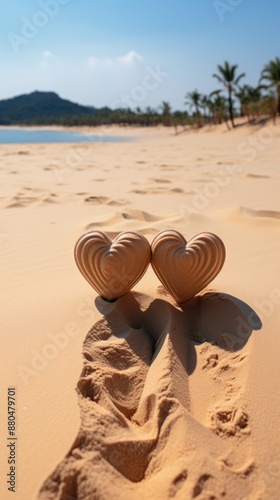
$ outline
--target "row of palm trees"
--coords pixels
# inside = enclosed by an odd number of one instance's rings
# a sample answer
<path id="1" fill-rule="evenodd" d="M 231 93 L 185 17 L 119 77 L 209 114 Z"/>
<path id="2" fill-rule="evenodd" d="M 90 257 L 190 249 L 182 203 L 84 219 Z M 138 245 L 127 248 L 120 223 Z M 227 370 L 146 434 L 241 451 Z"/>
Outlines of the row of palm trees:
<path id="1" fill-rule="evenodd" d="M 204 123 L 220 123 L 229 119 L 233 128 L 235 125 L 235 116 L 234 105 L 236 97 L 240 104 L 240 116 L 247 116 L 249 122 L 253 121 L 256 116 L 265 115 L 272 116 L 275 121 L 276 115 L 280 116 L 280 58 L 277 57 L 265 65 L 261 73 L 258 86 L 254 87 L 247 85 L 240 86 L 240 81 L 246 76 L 245 73 L 237 74 L 238 65 L 231 65 L 227 61 L 222 65 L 217 66 L 217 72 L 212 75 L 218 83 L 223 87 L 214 91 L 209 95 L 202 95 L 197 90 L 187 93 L 186 98 L 186 104 L 194 117 L 198 126 L 200 126 Z"/>
<path id="2" fill-rule="evenodd" d="M 29 122 L 29 124 L 58 124 L 72 126 L 82 125 L 97 126 L 108 124 L 115 124 L 131 126 L 155 126 L 161 124 L 165 126 L 174 126 L 177 133 L 177 126 L 190 127 L 200 127 L 206 124 L 219 124 L 225 122 L 228 128 L 236 126 L 235 120 L 236 116 L 246 116 L 249 122 L 253 122 L 257 118 L 273 118 L 274 122 L 278 113 L 280 117 L 280 57 L 275 58 L 265 65 L 261 73 L 258 86 L 254 87 L 247 84 L 241 85 L 241 80 L 245 77 L 245 73 L 238 74 L 238 64 L 232 65 L 228 62 L 217 66 L 217 72 L 212 75 L 221 88 L 216 89 L 208 95 L 203 95 L 197 90 L 187 93 L 185 103 L 188 109 L 184 111 L 172 111 L 170 103 L 164 100 L 156 110 L 149 107 L 142 110 L 139 106 L 135 109 L 127 108 L 112 109 L 108 108 L 95 109 L 93 114 L 74 116 L 62 116 L 59 120 L 56 116 L 53 120 Z"/>

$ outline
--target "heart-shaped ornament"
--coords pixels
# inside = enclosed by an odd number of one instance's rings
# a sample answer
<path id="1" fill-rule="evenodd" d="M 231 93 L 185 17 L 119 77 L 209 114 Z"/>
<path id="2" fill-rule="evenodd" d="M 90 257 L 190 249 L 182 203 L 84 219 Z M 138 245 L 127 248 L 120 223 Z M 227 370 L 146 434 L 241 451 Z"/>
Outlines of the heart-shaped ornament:
<path id="1" fill-rule="evenodd" d="M 112 241 L 105 233 L 96 231 L 83 234 L 76 243 L 74 254 L 76 263 L 81 273 L 90 284 L 104 299 L 112 301 L 127 293 L 141 278 L 144 274 L 150 262 L 151 252 L 149 243 L 145 237 L 139 234 L 132 232 L 122 232 Z"/>
<path id="2" fill-rule="evenodd" d="M 172 230 L 167 230 L 160 233 L 156 236 L 151 245 L 152 255 L 152 266 L 157 276 L 168 291 L 178 303 L 182 303 L 194 296 L 211 282 L 215 278 L 222 268 L 224 263 L 226 254 L 225 247 L 221 239 L 217 236 L 211 233 L 204 232 L 197 235 L 192 238 L 187 242 L 183 235 L 176 231 Z"/>

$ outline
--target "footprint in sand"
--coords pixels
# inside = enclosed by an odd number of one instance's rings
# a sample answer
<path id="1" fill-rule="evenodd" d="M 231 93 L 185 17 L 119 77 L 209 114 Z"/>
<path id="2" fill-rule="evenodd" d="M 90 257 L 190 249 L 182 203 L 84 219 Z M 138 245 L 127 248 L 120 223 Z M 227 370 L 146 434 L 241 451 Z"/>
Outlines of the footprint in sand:
<path id="1" fill-rule="evenodd" d="M 105 196 L 87 196 L 84 201 L 91 204 L 97 205 L 102 204 L 100 205 L 120 206 L 124 205 L 129 204 L 128 200 L 122 199 L 112 199 Z"/>
<path id="2" fill-rule="evenodd" d="M 249 178 L 262 179 L 269 179 L 270 177 L 270 176 L 263 174 L 254 174 L 250 173 L 246 175 L 245 178 Z"/>
<path id="3" fill-rule="evenodd" d="M 249 416 L 241 401 L 242 397 L 242 388 L 240 384 L 240 378 L 244 379 L 240 369 L 247 357 L 243 352 L 244 348 L 241 348 L 241 354 L 234 355 L 215 346 L 208 345 L 201 350 L 202 355 L 205 359 L 202 369 L 209 371 L 211 377 L 216 388 L 216 395 L 213 395 L 214 403 L 209 406 L 208 413 L 206 421 L 208 426 L 217 434 L 223 437 L 239 435 L 246 435 L 250 433 Z M 222 391 L 224 398 L 218 398 Z"/>
<path id="4" fill-rule="evenodd" d="M 100 227 L 106 227 L 115 225 L 120 224 L 123 231 L 125 219 L 129 221 L 133 220 L 136 222 L 154 222 L 163 220 L 164 218 L 160 216 L 154 215 L 144 211 L 132 209 L 122 212 L 116 212 L 112 214 L 107 215 L 101 220 L 88 224 L 85 228 L 86 231 L 94 230 Z M 154 232 L 158 230 L 154 228 L 145 228 L 141 227 L 141 232 L 145 231 L 149 229 L 153 229 Z M 139 226 L 137 229 L 140 230 Z"/>
<path id="5" fill-rule="evenodd" d="M 54 193 L 42 192 L 34 188 L 28 187 L 23 187 L 21 191 L 20 191 L 14 196 L 10 198 L 3 199 L 1 206 L 4 208 L 24 208 L 32 206 L 36 206 L 45 204 L 54 203 L 56 202 L 56 194 Z"/>
<path id="6" fill-rule="evenodd" d="M 148 180 L 151 181 L 158 183 L 169 184 L 171 183 L 171 180 L 164 178 L 152 178 Z"/>
<path id="7" fill-rule="evenodd" d="M 213 294 L 205 305 L 203 298 L 201 304 L 201 318 L 207 318 L 208 325 L 199 320 L 197 328 L 205 333 L 200 351 L 200 355 L 202 362 L 202 370 L 207 371 L 212 379 L 212 397 L 213 403 L 210 403 L 205 423 L 213 432 L 222 437 L 237 436 L 247 437 L 250 433 L 250 419 L 247 411 L 242 401 L 243 389 L 241 381 L 247 379 L 248 362 L 247 344 L 253 329 L 261 329 L 261 323 L 257 315 L 242 302 L 236 299 L 232 302 L 232 297 L 225 295 Z M 214 332 L 215 316 L 217 319 L 221 306 L 226 316 L 221 323 L 222 329 L 218 337 Z M 199 334 L 194 333 L 194 338 L 199 341 Z M 211 344 L 205 341 L 205 337 L 212 340 Z M 211 305 L 212 311 L 208 309 Z M 247 319 L 251 317 L 251 322 Z M 251 325 L 254 320 L 254 326 Z"/>
<path id="8" fill-rule="evenodd" d="M 138 210 L 130 210 L 122 213 L 122 217 L 125 219 L 135 219 L 141 221 L 153 222 L 158 221 L 162 219 L 162 217 L 150 214 L 150 213 L 144 211 Z"/>
<path id="9" fill-rule="evenodd" d="M 266 210 L 256 210 L 245 207 L 240 207 L 240 210 L 241 214 L 250 215 L 248 216 L 259 218 L 263 218 L 280 219 L 280 211 Z"/>
<path id="10" fill-rule="evenodd" d="M 197 337 L 208 336 L 201 347 L 201 355 L 204 359 L 205 369 L 217 369 L 225 354 L 237 365 L 243 349 L 250 335 L 233 352 L 221 347 L 219 352 L 214 352 L 226 326 L 233 323 L 237 313 L 243 317 L 250 308 L 233 297 L 215 293 L 202 295 L 187 303 L 181 308 L 159 297 L 152 298 L 142 294 L 130 293 L 111 304 L 97 297 L 96 306 L 105 317 L 94 325 L 87 335 L 83 347 L 84 367 L 77 386 L 81 418 L 81 426 L 76 439 L 65 458 L 44 483 L 39 494 L 39 500 L 55 500 L 93 498 L 99 499 L 116 498 L 120 500 L 177 498 L 183 500 L 187 498 L 212 498 L 215 490 L 215 498 L 235 498 L 235 491 L 242 491 L 244 498 L 252 498 L 258 489 L 258 477 L 252 458 L 248 457 L 250 435 L 242 433 L 248 428 L 249 416 L 241 409 L 229 403 L 212 414 L 212 425 L 202 425 L 192 414 L 192 401 L 200 395 L 190 393 L 189 377 L 196 368 L 196 342 L 191 339 L 191 332 L 196 333 Z M 217 397 L 218 402 L 222 400 L 223 385 Z M 237 334 L 235 323 L 231 329 Z M 245 445 L 247 455 L 242 454 Z M 211 316 L 209 321 L 209 311 L 214 311 Z"/>
<path id="11" fill-rule="evenodd" d="M 131 193 L 140 194 L 167 194 L 174 194 L 172 193 L 179 194 L 191 194 L 194 192 L 190 191 L 186 192 L 184 189 L 177 187 L 172 188 L 162 187 L 154 187 L 156 188 L 139 189 L 135 189 L 130 191 Z"/>

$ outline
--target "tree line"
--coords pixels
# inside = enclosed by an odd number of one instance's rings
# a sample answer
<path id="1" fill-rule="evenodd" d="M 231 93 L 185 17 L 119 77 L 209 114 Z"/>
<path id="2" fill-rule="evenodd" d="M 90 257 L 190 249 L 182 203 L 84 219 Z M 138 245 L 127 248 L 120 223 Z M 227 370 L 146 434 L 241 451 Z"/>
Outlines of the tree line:
<path id="1" fill-rule="evenodd" d="M 186 98 L 186 103 L 193 112 L 192 116 L 194 117 L 197 125 L 199 126 L 205 123 L 212 123 L 217 124 L 225 121 L 230 128 L 229 122 L 234 129 L 235 125 L 235 116 L 247 117 L 248 122 L 253 123 L 258 117 L 265 117 L 272 118 L 275 123 L 277 115 L 280 116 L 280 58 L 277 57 L 265 65 L 260 75 L 258 86 L 254 87 L 247 84 L 241 85 L 240 82 L 246 75 L 245 73 L 237 74 L 238 65 L 231 65 L 227 61 L 222 65 L 217 66 L 217 72 L 212 75 L 215 80 L 223 87 L 215 90 L 208 95 L 202 95 L 197 90 L 187 93 Z M 236 101 L 239 106 L 239 110 L 235 109 Z"/>
<path id="2" fill-rule="evenodd" d="M 240 83 L 245 79 L 246 73 L 238 73 L 238 64 L 232 65 L 227 61 L 222 65 L 218 65 L 216 73 L 212 75 L 219 87 L 206 96 L 196 89 L 186 94 L 185 99 L 186 111 L 173 111 L 169 102 L 163 101 L 159 107 L 155 109 L 151 107 L 131 109 L 122 107 L 114 110 L 106 107 L 100 109 L 83 107 L 61 99 L 56 94 L 35 92 L 28 97 L 29 101 L 23 105 L 24 96 L 12 99 L 13 103 L 7 109 L 7 105 L 0 118 L 0 124 L 11 124 L 18 123 L 28 125 L 98 126 L 113 124 L 128 126 L 141 126 L 145 127 L 161 125 L 169 127 L 174 126 L 177 133 L 178 127 L 189 128 L 198 128 L 206 125 L 226 123 L 228 129 L 236 127 L 236 117 L 245 117 L 250 124 L 260 120 L 272 119 L 275 124 L 277 115 L 280 116 L 280 58 L 276 57 L 265 65 L 260 75 L 257 87 Z M 11 114 L 16 111 L 16 115 Z"/>
<path id="3" fill-rule="evenodd" d="M 187 93 L 185 99 L 186 111 L 173 111 L 169 102 L 163 101 L 157 109 L 149 107 L 142 109 L 138 107 L 134 110 L 127 108 L 121 108 L 114 110 L 105 107 L 93 116 L 75 117 L 62 118 L 61 125 L 100 125 L 113 124 L 147 126 L 155 126 L 161 124 L 165 126 L 174 126 L 177 131 L 178 126 L 189 127 L 201 127 L 207 124 L 220 124 L 225 122 L 228 128 L 234 128 L 236 124 L 235 117 L 246 117 L 248 122 L 252 123 L 260 119 L 272 119 L 275 124 L 277 115 L 280 116 L 280 58 L 276 57 L 265 65 L 260 75 L 259 81 L 256 87 L 246 84 L 240 84 L 247 74 L 243 73 L 238 74 L 238 64 L 232 65 L 227 61 L 222 65 L 217 65 L 217 72 L 211 75 L 220 86 L 208 95 L 201 94 L 197 89 Z"/>

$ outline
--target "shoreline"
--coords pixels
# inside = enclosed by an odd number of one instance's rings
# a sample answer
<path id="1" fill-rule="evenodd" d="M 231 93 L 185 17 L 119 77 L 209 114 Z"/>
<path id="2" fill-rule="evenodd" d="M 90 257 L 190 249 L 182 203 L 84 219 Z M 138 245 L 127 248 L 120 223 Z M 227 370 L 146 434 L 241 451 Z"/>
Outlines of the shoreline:
<path id="1" fill-rule="evenodd" d="M 188 126 L 184 128 L 181 125 L 177 127 L 177 134 L 174 126 L 167 127 L 162 125 L 154 126 L 147 126 L 115 125 L 85 126 L 77 126 L 43 125 L 0 125 L 0 130 L 31 130 L 62 131 L 84 133 L 90 135 L 107 134 L 113 136 L 149 137 L 173 136 L 175 137 L 183 135 L 198 134 L 210 133 L 214 134 L 218 133 L 240 135 L 247 134 L 250 130 L 253 134 L 254 131 L 263 130 L 267 128 L 278 130 L 280 126 L 280 118 L 278 117 L 274 125 L 272 118 L 265 121 L 260 120 L 255 123 L 248 123 L 246 118 L 240 118 L 236 119 L 236 127 L 228 129 L 225 122 L 221 124 L 206 124 L 199 128 L 192 127 Z"/>

